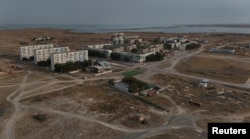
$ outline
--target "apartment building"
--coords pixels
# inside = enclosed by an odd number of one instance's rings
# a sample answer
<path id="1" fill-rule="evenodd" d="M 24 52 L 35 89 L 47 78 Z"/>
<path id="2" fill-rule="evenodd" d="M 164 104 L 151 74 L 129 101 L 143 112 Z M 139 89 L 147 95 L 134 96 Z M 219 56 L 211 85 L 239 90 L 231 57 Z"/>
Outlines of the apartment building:
<path id="1" fill-rule="evenodd" d="M 53 48 L 55 46 L 52 44 L 47 44 L 43 45 L 39 45 L 27 46 L 23 46 L 19 48 L 19 52 L 20 60 L 23 60 L 25 58 L 29 59 L 30 58 L 33 56 L 34 56 L 34 50 L 39 49 Z"/>
<path id="2" fill-rule="evenodd" d="M 93 48 L 100 49 L 104 48 L 104 46 L 111 46 L 111 43 L 107 43 L 105 44 L 90 45 L 86 46 L 89 48 Z"/>
<path id="3" fill-rule="evenodd" d="M 51 54 L 51 69 L 53 72 L 55 68 L 55 64 L 63 64 L 69 62 L 75 62 L 79 61 L 82 62 L 86 60 L 88 60 L 88 50 L 80 50 L 82 51 L 67 52 L 61 53 L 57 53 Z"/>
<path id="4" fill-rule="evenodd" d="M 112 38 L 112 44 L 116 46 L 119 45 L 117 46 L 124 45 L 124 37 L 122 36 L 116 36 Z"/>
<path id="5" fill-rule="evenodd" d="M 124 43 L 127 44 L 135 44 L 137 42 L 142 43 L 142 39 L 140 39 L 138 35 L 134 35 L 136 36 L 124 36 Z"/>
<path id="6" fill-rule="evenodd" d="M 53 48 L 39 49 L 35 49 L 34 52 L 34 60 L 35 64 L 36 64 L 41 61 L 47 61 L 50 57 L 51 54 L 56 53 L 61 53 L 70 51 L 69 47 L 56 47 L 58 48 Z"/>
<path id="7" fill-rule="evenodd" d="M 126 52 L 131 52 L 132 49 L 136 49 L 138 47 L 135 45 L 127 45 L 124 47 Z"/>

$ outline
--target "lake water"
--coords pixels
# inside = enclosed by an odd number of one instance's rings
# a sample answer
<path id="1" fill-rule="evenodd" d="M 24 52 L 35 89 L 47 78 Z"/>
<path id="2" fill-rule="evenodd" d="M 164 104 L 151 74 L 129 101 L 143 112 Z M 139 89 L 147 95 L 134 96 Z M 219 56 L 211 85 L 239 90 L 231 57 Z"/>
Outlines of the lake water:
<path id="1" fill-rule="evenodd" d="M 6 25 L 0 25 L 0 30 L 7 29 L 25 29 L 40 28 L 61 29 L 65 29 L 70 30 L 73 32 L 84 32 L 95 33 L 116 32 L 155 32 L 176 33 L 216 33 L 214 32 L 221 33 L 245 33 L 250 34 L 250 28 L 244 27 L 233 27 L 213 26 L 195 26 L 175 25 L 168 26 L 166 25 L 23 25 L 25 24 L 18 25 L 10 24 L 12 25 L 8 25 L 4 24 Z"/>

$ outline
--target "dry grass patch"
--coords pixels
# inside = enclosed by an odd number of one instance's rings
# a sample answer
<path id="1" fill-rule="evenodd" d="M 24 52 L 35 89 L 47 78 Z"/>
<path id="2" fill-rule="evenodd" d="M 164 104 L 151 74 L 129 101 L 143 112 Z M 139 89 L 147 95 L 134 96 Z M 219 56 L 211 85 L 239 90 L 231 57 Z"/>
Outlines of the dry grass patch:
<path id="1" fill-rule="evenodd" d="M 237 61 L 218 59 L 209 58 L 195 57 L 191 57 L 191 58 L 184 60 L 178 64 L 177 63 L 176 69 L 181 72 L 187 73 L 188 74 L 192 74 L 204 77 L 216 79 L 224 81 L 226 81 L 238 83 L 245 83 L 248 78 L 249 78 L 250 72 L 250 65 L 246 63 Z"/>

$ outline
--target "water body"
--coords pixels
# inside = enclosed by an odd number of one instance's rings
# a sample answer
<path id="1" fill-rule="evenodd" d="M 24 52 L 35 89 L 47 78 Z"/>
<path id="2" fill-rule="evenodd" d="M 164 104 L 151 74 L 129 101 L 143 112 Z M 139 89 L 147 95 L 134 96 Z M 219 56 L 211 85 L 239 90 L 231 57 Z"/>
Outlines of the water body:
<path id="1" fill-rule="evenodd" d="M 31 25 L 22 24 L 18 25 L 13 24 L 9 25 L 0 25 L 0 30 L 4 30 L 9 29 L 7 30 L 16 29 L 26 29 L 39 28 L 60 29 L 64 29 L 69 30 L 73 32 L 104 33 L 107 32 L 155 32 L 176 33 L 243 33 L 250 34 L 250 26 L 237 26 L 231 27 L 233 26 L 213 25 L 191 25 L 193 26 L 187 25 Z"/>

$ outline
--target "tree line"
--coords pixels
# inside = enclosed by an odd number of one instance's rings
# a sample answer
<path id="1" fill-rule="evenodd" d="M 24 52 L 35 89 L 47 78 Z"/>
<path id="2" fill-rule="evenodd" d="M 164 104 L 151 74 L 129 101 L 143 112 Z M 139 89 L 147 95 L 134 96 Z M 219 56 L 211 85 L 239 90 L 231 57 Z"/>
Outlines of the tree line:
<path id="1" fill-rule="evenodd" d="M 53 71 L 57 72 L 62 73 L 73 71 L 78 69 L 85 70 L 85 68 L 92 65 L 93 63 L 93 61 L 91 60 L 85 60 L 87 61 L 79 62 L 81 61 L 73 62 L 68 62 L 64 64 L 55 64 L 54 67 L 55 65 L 55 70 Z"/>
<path id="2" fill-rule="evenodd" d="M 197 49 L 201 47 L 201 44 L 197 43 L 199 44 L 193 43 L 191 44 L 190 44 L 186 46 L 186 50 L 188 50 Z"/>
<path id="3" fill-rule="evenodd" d="M 152 54 L 148 56 L 146 56 L 146 61 L 160 61 L 164 59 L 164 55 L 158 52 L 154 53 L 156 54 Z"/>
<path id="4" fill-rule="evenodd" d="M 29 57 L 31 58 L 22 58 L 23 61 L 34 61 L 34 56 Z"/>
<path id="5" fill-rule="evenodd" d="M 106 55 L 103 53 L 99 51 L 95 50 L 88 50 L 88 55 L 91 56 L 95 57 L 106 58 Z"/>
<path id="6" fill-rule="evenodd" d="M 134 93 L 139 92 L 144 90 L 149 89 L 149 87 L 147 83 L 139 80 L 133 77 L 125 77 L 121 80 L 124 82 L 128 84 L 129 86 L 129 92 Z"/>
<path id="7" fill-rule="evenodd" d="M 38 66 L 45 67 L 51 66 L 51 60 L 49 59 L 45 61 L 39 61 L 37 64 Z"/>

